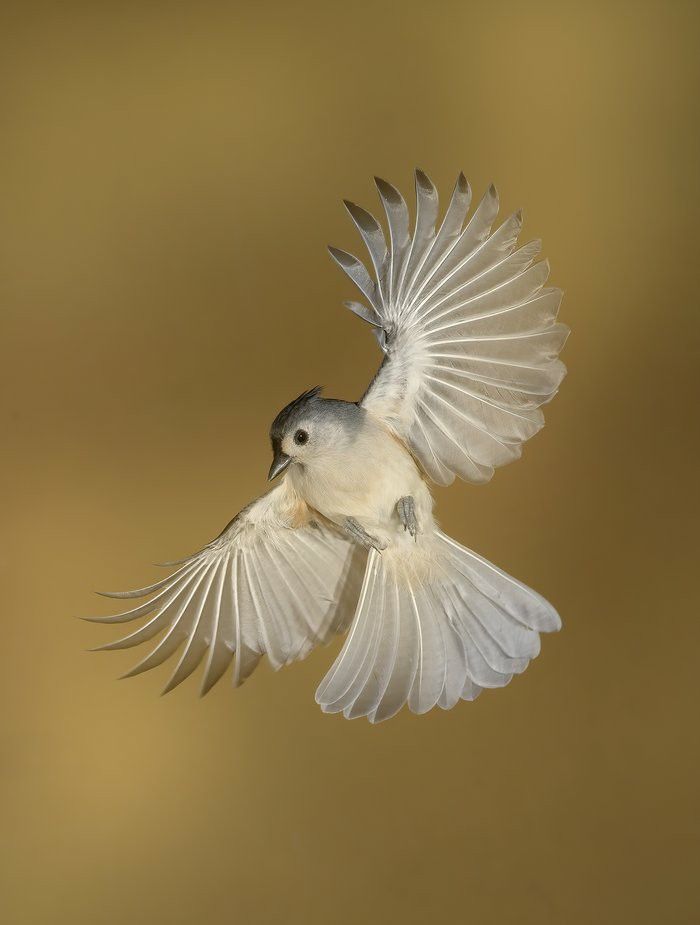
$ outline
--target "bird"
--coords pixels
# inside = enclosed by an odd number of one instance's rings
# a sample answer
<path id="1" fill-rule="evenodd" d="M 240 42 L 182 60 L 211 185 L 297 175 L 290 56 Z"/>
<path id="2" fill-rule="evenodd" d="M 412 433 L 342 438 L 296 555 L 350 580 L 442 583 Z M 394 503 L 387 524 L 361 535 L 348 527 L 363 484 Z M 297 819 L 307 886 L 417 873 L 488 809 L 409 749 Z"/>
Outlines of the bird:
<path id="1" fill-rule="evenodd" d="M 106 597 L 148 600 L 123 613 L 86 619 L 111 625 L 146 619 L 125 637 L 98 647 L 102 651 L 130 648 L 160 636 L 154 648 L 126 676 L 135 676 L 180 653 L 163 694 L 180 684 L 203 663 L 200 693 L 205 695 L 231 667 L 234 687 L 245 682 L 265 654 L 275 670 L 305 657 L 316 646 L 344 633 L 342 648 L 315 693 L 322 711 L 381 723 L 405 708 L 417 715 L 476 699 L 484 689 L 504 687 L 540 653 L 540 634 L 561 629 L 558 611 L 541 595 L 444 533 L 435 519 L 431 485 L 448 486 L 457 478 L 477 484 L 489 482 L 497 468 L 519 458 L 524 444 L 544 426 L 542 406 L 555 396 L 567 370 L 558 357 L 570 330 L 557 320 L 563 290 L 546 285 L 550 269 L 538 239 L 518 247 L 523 215 L 518 210 L 491 232 L 499 211 L 498 193 L 492 184 L 471 212 L 471 186 L 460 172 L 441 221 L 437 189 L 425 172 L 415 170 L 415 217 L 412 222 L 404 196 L 386 180 L 374 178 L 387 229 L 367 210 L 347 200 L 343 202 L 366 248 L 372 270 L 348 252 L 330 246 L 330 255 L 357 288 L 360 296 L 343 304 L 372 328 L 383 354 L 379 370 L 358 402 L 324 397 L 319 386 L 303 392 L 278 413 L 270 427 L 272 489 L 239 512 L 216 538 L 193 555 L 164 565 L 176 569 L 161 581 L 130 592 L 102 592 Z"/>

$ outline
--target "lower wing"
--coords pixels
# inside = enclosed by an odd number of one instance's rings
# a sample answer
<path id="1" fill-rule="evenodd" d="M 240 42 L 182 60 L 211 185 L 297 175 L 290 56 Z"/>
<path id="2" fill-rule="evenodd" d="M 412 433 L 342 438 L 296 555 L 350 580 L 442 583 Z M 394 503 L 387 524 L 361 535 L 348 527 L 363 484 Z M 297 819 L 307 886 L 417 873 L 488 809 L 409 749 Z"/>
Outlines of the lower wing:
<path id="1" fill-rule="evenodd" d="M 235 656 L 233 683 L 238 686 L 251 674 L 264 653 L 275 669 L 305 657 L 317 643 L 324 642 L 346 627 L 353 614 L 366 562 L 366 554 L 329 526 L 316 520 L 313 513 L 284 482 L 240 512 L 216 540 L 194 555 L 176 564 L 181 567 L 164 580 L 134 591 L 104 593 L 113 598 L 150 598 L 142 605 L 114 616 L 85 618 L 98 623 L 125 623 L 148 617 L 138 629 L 123 638 L 98 648 L 104 650 L 130 648 L 162 634 L 156 646 L 125 676 L 133 676 L 163 663 L 182 647 L 181 653 L 164 693 L 179 685 L 206 658 L 201 687 L 203 695 L 220 679 Z"/>

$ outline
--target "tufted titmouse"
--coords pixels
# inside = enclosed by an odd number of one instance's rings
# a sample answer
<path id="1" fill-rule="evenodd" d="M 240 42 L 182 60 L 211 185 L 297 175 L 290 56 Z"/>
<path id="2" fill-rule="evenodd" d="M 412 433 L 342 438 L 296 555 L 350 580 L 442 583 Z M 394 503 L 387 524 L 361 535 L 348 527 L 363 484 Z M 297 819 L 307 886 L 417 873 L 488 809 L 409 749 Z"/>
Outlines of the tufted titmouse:
<path id="1" fill-rule="evenodd" d="M 462 173 L 437 231 L 438 195 L 428 176 L 416 170 L 416 219 L 412 235 L 405 200 L 386 181 L 376 180 L 389 229 L 388 244 L 378 220 L 351 202 L 345 204 L 369 251 L 374 279 L 359 260 L 333 247 L 330 254 L 358 287 L 365 301 L 344 303 L 374 328 L 385 358 L 360 402 L 322 398 L 319 387 L 303 393 L 276 416 L 271 428 L 273 459 L 268 478 L 281 480 L 272 490 L 240 512 L 214 541 L 179 564 L 174 574 L 148 587 L 107 597 L 151 599 L 131 611 L 95 621 L 115 624 L 148 617 L 138 630 L 102 649 L 128 648 L 164 632 L 154 649 L 129 675 L 154 667 L 184 646 L 166 691 L 180 683 L 205 659 L 202 694 L 223 675 L 235 653 L 234 684 L 242 684 L 265 652 L 275 669 L 305 656 L 315 644 L 349 629 L 343 648 L 315 694 L 323 710 L 380 722 L 407 705 L 416 714 L 476 698 L 483 688 L 503 687 L 540 652 L 539 634 L 561 626 L 556 610 L 538 594 L 442 533 L 434 522 L 429 480 L 445 486 L 457 476 L 473 482 L 488 482 L 495 468 L 520 457 L 522 444 L 544 426 L 541 406 L 553 397 L 566 371 L 558 356 L 569 330 L 555 321 L 563 293 L 545 285 L 550 270 L 546 261 L 536 262 L 540 241 L 515 249 L 522 221 L 519 211 L 490 233 L 499 205 L 492 185 L 465 224 L 472 195 Z"/>

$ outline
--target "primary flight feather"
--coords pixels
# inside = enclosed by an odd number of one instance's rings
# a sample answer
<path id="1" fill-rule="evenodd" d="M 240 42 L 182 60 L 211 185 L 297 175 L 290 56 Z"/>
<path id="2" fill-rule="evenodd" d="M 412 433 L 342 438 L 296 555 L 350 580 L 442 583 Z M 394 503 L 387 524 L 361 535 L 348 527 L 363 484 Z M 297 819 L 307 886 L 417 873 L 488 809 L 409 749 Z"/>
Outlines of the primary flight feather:
<path id="1" fill-rule="evenodd" d="M 144 672 L 180 652 L 167 692 L 204 663 L 201 691 L 206 693 L 234 661 L 233 684 L 243 683 L 265 653 L 275 669 L 306 656 L 313 646 L 347 630 L 345 645 L 315 694 L 323 711 L 380 721 L 395 715 L 405 704 L 416 714 L 477 698 L 483 688 L 503 687 L 540 652 L 539 633 L 557 630 L 561 624 L 555 609 L 535 592 L 442 533 L 436 525 L 428 480 L 447 486 L 456 476 L 472 482 L 488 482 L 496 468 L 520 457 L 522 445 L 544 425 L 541 407 L 555 395 L 566 371 L 558 356 L 569 330 L 555 321 L 563 294 L 547 285 L 549 263 L 537 260 L 540 241 L 516 247 L 523 219 L 518 211 L 492 232 L 499 201 L 492 185 L 468 218 L 472 190 L 460 173 L 442 222 L 438 225 L 438 195 L 433 183 L 420 169 L 415 173 L 416 215 L 411 234 L 408 208 L 401 194 L 384 180 L 376 180 L 389 234 L 371 214 L 353 203 L 344 203 L 368 250 L 372 274 L 359 259 L 334 247 L 329 252 L 359 290 L 362 300 L 344 304 L 373 327 L 385 358 L 360 402 L 325 399 L 317 388 L 303 393 L 280 412 L 269 431 L 274 455 L 268 478 L 281 478 L 272 490 L 239 513 L 213 542 L 186 560 L 166 579 L 136 591 L 107 594 L 119 598 L 150 598 L 141 606 L 95 622 L 122 623 L 145 618 L 137 630 L 101 649 L 126 649 L 161 635 L 156 645 L 128 675 Z"/>

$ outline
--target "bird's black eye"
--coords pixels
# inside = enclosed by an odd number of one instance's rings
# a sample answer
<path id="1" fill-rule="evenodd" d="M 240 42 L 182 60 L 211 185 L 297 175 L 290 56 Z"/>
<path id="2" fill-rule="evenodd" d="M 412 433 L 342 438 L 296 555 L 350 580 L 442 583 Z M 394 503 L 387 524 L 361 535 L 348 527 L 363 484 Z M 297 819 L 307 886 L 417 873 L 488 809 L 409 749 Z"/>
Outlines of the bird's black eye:
<path id="1" fill-rule="evenodd" d="M 309 434 L 304 430 L 299 428 L 294 435 L 294 441 L 297 445 L 301 445 L 305 444 L 308 440 Z"/>

